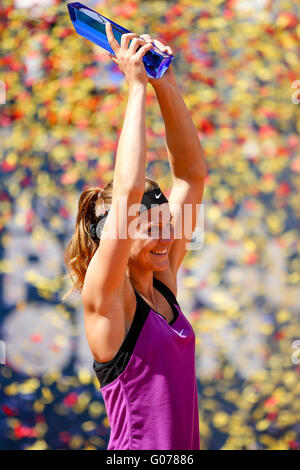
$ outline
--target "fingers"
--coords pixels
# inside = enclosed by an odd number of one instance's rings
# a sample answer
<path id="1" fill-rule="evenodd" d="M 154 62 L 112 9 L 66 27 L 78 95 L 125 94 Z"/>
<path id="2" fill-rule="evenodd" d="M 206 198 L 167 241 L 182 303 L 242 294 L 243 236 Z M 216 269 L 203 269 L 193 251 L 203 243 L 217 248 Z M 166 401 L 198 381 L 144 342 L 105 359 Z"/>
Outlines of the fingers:
<path id="1" fill-rule="evenodd" d="M 134 38 L 138 38 L 138 36 L 134 33 L 126 33 L 121 36 L 121 47 L 127 49 L 128 49 L 129 42 Z"/>
<path id="2" fill-rule="evenodd" d="M 153 48 L 153 44 L 151 43 L 147 43 L 141 47 L 135 55 L 139 61 L 146 53 L 148 51 L 152 48 Z"/>
<path id="3" fill-rule="evenodd" d="M 112 57 L 113 62 L 117 65 L 119 65 L 119 64 L 118 60 L 114 57 Z"/>
<path id="4" fill-rule="evenodd" d="M 144 39 L 147 42 L 151 42 L 159 49 L 163 52 L 173 55 L 173 51 L 171 47 L 164 44 L 161 41 L 157 40 L 152 40 L 151 36 L 150 35 L 145 33 L 140 36 L 140 38 Z"/>
<path id="5" fill-rule="evenodd" d="M 119 65 L 117 58 L 112 54 L 110 52 L 108 55 L 114 62 L 115 63 L 118 65 Z"/>
<path id="6" fill-rule="evenodd" d="M 139 36 L 141 37 L 140 38 L 145 40 L 147 42 L 152 42 L 152 39 L 150 35 L 148 34 L 143 34 Z"/>
<path id="7" fill-rule="evenodd" d="M 167 53 L 173 55 L 173 52 L 170 46 L 167 46 L 161 42 L 157 40 L 155 40 L 153 41 L 155 46 L 159 48 L 162 52 L 166 52 Z"/>
<path id="8" fill-rule="evenodd" d="M 110 45 L 114 52 L 116 52 L 120 47 L 120 46 L 117 40 L 115 39 L 111 24 L 108 20 L 105 24 L 106 33 L 108 41 Z"/>
<path id="9" fill-rule="evenodd" d="M 144 41 L 139 38 L 135 38 L 133 39 L 132 40 L 129 49 L 129 51 L 132 53 L 130 54 L 135 54 L 139 46 L 145 44 Z"/>

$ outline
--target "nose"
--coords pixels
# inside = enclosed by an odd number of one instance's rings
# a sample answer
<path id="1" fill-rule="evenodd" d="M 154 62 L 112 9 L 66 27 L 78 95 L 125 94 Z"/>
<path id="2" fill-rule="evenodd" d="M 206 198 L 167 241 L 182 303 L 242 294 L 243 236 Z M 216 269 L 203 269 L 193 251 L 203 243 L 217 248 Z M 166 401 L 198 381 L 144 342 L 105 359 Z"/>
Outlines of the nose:
<path id="1" fill-rule="evenodd" d="M 165 229 L 161 231 L 160 238 L 160 240 L 162 243 L 167 245 L 173 242 L 174 238 L 174 229 L 172 225 L 170 227 L 166 227 Z"/>

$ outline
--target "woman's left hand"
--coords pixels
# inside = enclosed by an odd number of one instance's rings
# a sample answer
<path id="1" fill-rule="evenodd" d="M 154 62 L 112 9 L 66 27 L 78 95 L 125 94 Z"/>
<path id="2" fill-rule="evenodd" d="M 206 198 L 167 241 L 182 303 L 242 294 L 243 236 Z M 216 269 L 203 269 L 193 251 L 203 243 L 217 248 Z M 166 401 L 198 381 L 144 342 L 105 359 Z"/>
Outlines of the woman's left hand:
<path id="1" fill-rule="evenodd" d="M 150 84 L 154 87 L 162 85 L 166 83 L 177 85 L 176 80 L 173 68 L 171 62 L 169 66 L 162 77 L 157 79 L 149 77 L 148 80 Z M 159 49 L 163 52 L 174 55 L 170 46 L 168 46 L 157 40 L 153 40 L 149 34 L 143 34 L 139 37 L 146 42 L 152 43 Z M 114 62 L 118 65 L 118 61 L 116 57 L 109 53 L 109 55 Z"/>

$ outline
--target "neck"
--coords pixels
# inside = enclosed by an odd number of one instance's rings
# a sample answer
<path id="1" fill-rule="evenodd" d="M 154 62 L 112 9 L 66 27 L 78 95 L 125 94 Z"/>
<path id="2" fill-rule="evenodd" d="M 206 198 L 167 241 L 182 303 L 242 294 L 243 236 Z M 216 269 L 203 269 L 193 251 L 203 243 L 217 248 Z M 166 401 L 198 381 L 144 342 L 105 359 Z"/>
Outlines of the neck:
<path id="1" fill-rule="evenodd" d="M 157 301 L 155 297 L 153 285 L 153 271 L 146 271 L 143 273 L 137 273 L 137 271 L 128 269 L 126 273 L 131 281 L 132 285 L 136 291 L 152 304 L 157 308 Z"/>

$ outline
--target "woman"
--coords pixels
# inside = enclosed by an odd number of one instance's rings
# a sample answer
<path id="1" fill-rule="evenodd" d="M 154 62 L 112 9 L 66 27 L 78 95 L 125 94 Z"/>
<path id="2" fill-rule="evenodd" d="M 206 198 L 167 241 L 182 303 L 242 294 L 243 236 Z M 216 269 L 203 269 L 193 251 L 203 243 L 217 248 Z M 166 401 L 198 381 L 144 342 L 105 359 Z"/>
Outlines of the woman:
<path id="1" fill-rule="evenodd" d="M 170 450 L 196 450 L 200 448 L 198 407 L 195 365 L 195 337 L 192 327 L 183 314 L 176 299 L 177 291 L 176 275 L 195 227 L 197 215 L 196 205 L 201 203 L 205 174 L 205 166 L 198 136 L 180 93 L 171 65 L 162 79 L 148 79 L 142 60 L 143 55 L 154 46 L 149 35 L 138 36 L 132 33 L 123 34 L 120 46 L 113 35 L 110 23 L 106 23 L 106 31 L 110 44 L 116 55 L 114 59 L 125 76 L 129 91 L 127 108 L 118 146 L 113 180 L 103 189 L 91 187 L 82 192 L 79 202 L 75 233 L 65 252 L 65 261 L 76 288 L 82 291 L 86 335 L 94 359 L 93 366 L 99 381 L 111 428 L 108 449 L 125 450 Z M 155 89 L 166 126 L 167 149 L 173 176 L 173 184 L 169 202 L 162 193 L 157 183 L 145 174 L 146 155 L 145 106 L 148 80 Z M 182 214 L 185 203 L 192 205 L 193 210 Z M 154 45 L 170 51 L 168 47 L 157 41 Z M 174 230 L 178 229 L 183 235 L 175 239 Z M 189 229 L 183 230 L 188 223 Z"/>

